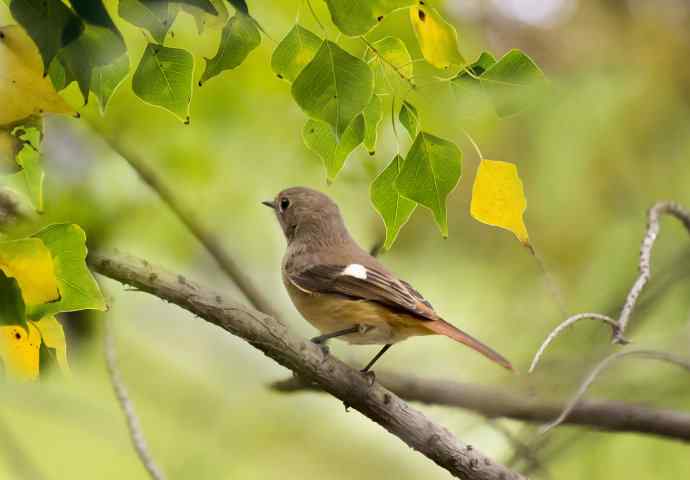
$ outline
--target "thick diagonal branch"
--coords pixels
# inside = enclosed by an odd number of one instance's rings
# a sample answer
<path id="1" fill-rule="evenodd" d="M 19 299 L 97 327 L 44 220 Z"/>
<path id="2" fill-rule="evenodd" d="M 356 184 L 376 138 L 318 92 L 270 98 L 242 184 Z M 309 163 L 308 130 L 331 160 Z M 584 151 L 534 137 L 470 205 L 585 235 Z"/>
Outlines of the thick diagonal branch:
<path id="1" fill-rule="evenodd" d="M 426 379 L 383 372 L 377 372 L 377 379 L 381 384 L 406 400 L 432 404 L 463 408 L 491 418 L 501 417 L 537 423 L 549 422 L 560 415 L 565 407 L 564 403 L 546 400 L 523 394 L 512 393 L 486 386 L 432 379 Z M 637 432 L 690 442 L 690 413 L 635 405 L 618 401 L 580 401 L 568 414 L 562 423 L 583 426 L 612 432 Z M 321 391 L 318 385 L 306 382 L 299 378 L 290 378 L 271 385 L 275 390 L 286 392 L 309 390 Z"/>
<path id="2" fill-rule="evenodd" d="M 117 281 L 132 286 L 175 304 L 245 340 L 271 358 L 307 381 L 318 383 L 323 389 L 369 418 L 455 476 L 470 480 L 518 480 L 524 477 L 491 460 L 476 449 L 457 440 L 450 432 L 407 404 L 397 396 L 377 383 L 370 385 L 368 379 L 335 357 L 325 354 L 319 347 L 291 332 L 283 322 L 251 308 L 224 299 L 221 295 L 202 288 L 180 276 L 153 267 L 146 261 L 122 255 L 106 256 L 91 253 L 88 260 L 94 270 Z"/>

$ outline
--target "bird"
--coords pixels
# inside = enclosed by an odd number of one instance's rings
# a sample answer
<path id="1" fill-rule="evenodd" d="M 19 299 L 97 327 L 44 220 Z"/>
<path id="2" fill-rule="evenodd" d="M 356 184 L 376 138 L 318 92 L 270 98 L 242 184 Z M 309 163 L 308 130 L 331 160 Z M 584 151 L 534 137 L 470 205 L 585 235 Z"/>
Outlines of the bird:
<path id="1" fill-rule="evenodd" d="M 349 233 L 338 206 L 330 197 L 316 190 L 304 187 L 293 187 L 281 191 L 272 200 L 260 202 L 273 210 L 287 242 L 281 268 L 283 283 L 292 302 L 301 315 L 319 331 L 320 335 L 311 339 L 315 344 L 324 345 L 326 341 L 335 338 L 356 345 L 384 345 L 361 372 L 367 373 L 392 345 L 413 336 L 432 335 L 443 335 L 467 346 L 507 369 L 512 370 L 512 365 L 507 359 L 486 345 L 442 318 L 425 298 L 407 282 L 398 278 L 377 259 L 361 248 Z"/>

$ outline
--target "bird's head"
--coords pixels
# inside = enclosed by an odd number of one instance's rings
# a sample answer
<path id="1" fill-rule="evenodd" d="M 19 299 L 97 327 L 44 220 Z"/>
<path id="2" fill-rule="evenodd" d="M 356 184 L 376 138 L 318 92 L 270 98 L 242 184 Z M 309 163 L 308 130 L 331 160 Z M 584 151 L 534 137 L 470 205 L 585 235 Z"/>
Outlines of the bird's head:
<path id="1" fill-rule="evenodd" d="M 338 207 L 335 202 L 326 195 L 315 190 L 304 187 L 294 187 L 280 191 L 272 201 L 264 201 L 263 204 L 274 210 L 279 223 L 289 243 L 299 240 L 322 244 L 336 242 L 349 237 Z"/>

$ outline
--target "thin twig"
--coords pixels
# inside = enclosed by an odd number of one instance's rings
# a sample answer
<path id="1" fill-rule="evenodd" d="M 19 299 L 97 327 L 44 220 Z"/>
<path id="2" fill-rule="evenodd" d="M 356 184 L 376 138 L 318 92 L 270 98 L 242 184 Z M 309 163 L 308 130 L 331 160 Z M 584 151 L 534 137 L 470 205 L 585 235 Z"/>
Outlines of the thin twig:
<path id="1" fill-rule="evenodd" d="M 581 320 L 588 319 L 600 320 L 612 327 L 613 332 L 612 339 L 613 343 L 624 345 L 629 343 L 624 334 L 641 293 L 648 282 L 651 275 L 651 255 L 653 247 L 660 230 L 660 216 L 665 215 L 670 215 L 678 219 L 690 233 L 690 212 L 675 202 L 657 202 L 648 212 L 647 230 L 641 246 L 639 262 L 639 275 L 630 290 L 617 320 L 606 315 L 595 313 L 581 313 L 568 318 L 554 329 L 549 335 L 536 353 L 529 370 L 530 374 L 534 370 L 548 345 L 561 333 L 568 327 Z"/>
<path id="2" fill-rule="evenodd" d="M 245 340 L 271 358 L 308 382 L 316 382 L 326 391 L 369 418 L 453 475 L 468 480 L 521 480 L 525 477 L 491 460 L 477 449 L 463 443 L 454 437 L 448 430 L 408 405 L 394 394 L 347 365 L 309 341 L 291 332 L 285 323 L 251 308 L 225 300 L 222 295 L 200 287 L 182 277 L 151 266 L 149 262 L 120 255 L 105 256 L 91 253 L 87 260 L 95 271 L 127 285 L 132 285 L 179 306 Z"/>
<path id="3" fill-rule="evenodd" d="M 275 316 L 275 313 L 269 301 L 220 244 L 217 238 L 209 229 L 205 228 L 190 209 L 185 208 L 172 189 L 166 186 L 153 169 L 135 152 L 131 150 L 123 143 L 113 136 L 106 133 L 96 126 L 92 125 L 93 129 L 104 139 L 111 149 L 123 158 L 138 174 L 142 180 L 151 188 L 193 235 L 205 248 L 220 268 L 237 286 L 251 304 L 259 310 Z"/>
<path id="4" fill-rule="evenodd" d="M 490 418 L 508 418 L 533 423 L 543 424 L 558 416 L 564 409 L 564 402 L 547 400 L 537 395 L 511 392 L 487 386 L 436 379 L 429 379 L 378 371 L 377 381 L 407 401 L 414 401 L 426 404 L 447 406 L 465 409 Z M 564 422 L 570 425 L 582 426 L 610 432 L 633 432 L 655 435 L 666 438 L 690 442 L 690 413 L 643 406 L 617 401 L 590 400 L 578 403 Z M 286 393 L 304 391 L 324 391 L 317 385 L 300 378 L 289 378 L 272 384 L 271 388 L 277 391 Z"/>
<path id="5" fill-rule="evenodd" d="M 117 355 L 114 337 L 113 333 L 108 321 L 104 322 L 104 348 L 107 368 L 113 388 L 122 411 L 125 415 L 131 442 L 141 462 L 153 480 L 165 480 L 163 472 L 159 469 L 150 452 L 141 426 L 133 404 L 129 396 L 125 385 L 122 379 L 117 362 Z"/>
<path id="6" fill-rule="evenodd" d="M 689 371 L 690 371 L 690 360 L 665 352 L 650 350 L 632 350 L 630 351 L 616 352 L 606 357 L 593 369 L 580 386 L 576 393 L 558 417 L 553 421 L 540 429 L 540 433 L 545 433 L 562 423 L 571 413 L 591 385 L 603 370 L 605 370 L 610 364 L 619 359 L 632 356 L 648 359 L 658 360 L 674 364 Z"/>
<path id="7" fill-rule="evenodd" d="M 589 319 L 602 321 L 610 326 L 616 335 L 618 328 L 618 324 L 615 320 L 608 316 L 596 313 L 580 313 L 570 317 L 560 324 L 551 332 L 538 349 L 527 373 L 532 373 L 536 367 L 547 347 L 565 330 L 581 320 Z"/>

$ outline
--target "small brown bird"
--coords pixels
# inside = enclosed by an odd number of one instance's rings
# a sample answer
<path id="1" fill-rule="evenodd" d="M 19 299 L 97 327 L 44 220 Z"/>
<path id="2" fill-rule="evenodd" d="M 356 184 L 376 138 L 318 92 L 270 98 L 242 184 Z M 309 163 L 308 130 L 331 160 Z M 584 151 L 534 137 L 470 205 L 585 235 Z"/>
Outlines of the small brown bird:
<path id="1" fill-rule="evenodd" d="M 321 335 L 311 340 L 319 345 L 331 338 L 339 338 L 352 344 L 380 344 L 385 345 L 362 371 L 366 373 L 393 344 L 412 336 L 441 334 L 466 345 L 511 371 L 513 367 L 503 356 L 441 318 L 426 299 L 408 283 L 399 279 L 354 241 L 347 230 L 337 205 L 325 194 L 301 186 L 281 191 L 274 200 L 261 202 L 274 210 L 288 243 L 282 266 L 283 282 L 295 306 L 302 316 L 320 331 Z"/>

